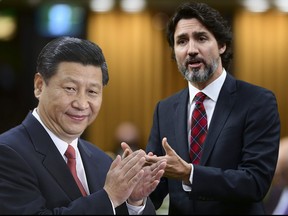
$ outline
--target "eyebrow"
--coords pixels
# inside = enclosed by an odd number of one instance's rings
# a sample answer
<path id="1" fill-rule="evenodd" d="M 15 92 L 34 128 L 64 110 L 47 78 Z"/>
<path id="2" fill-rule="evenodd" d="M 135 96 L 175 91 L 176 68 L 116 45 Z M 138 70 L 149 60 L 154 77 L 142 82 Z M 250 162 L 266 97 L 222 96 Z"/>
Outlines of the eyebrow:
<path id="1" fill-rule="evenodd" d="M 199 31 L 198 32 L 194 32 L 191 34 L 195 37 L 196 35 L 198 37 L 204 35 L 209 35 L 208 31 Z M 186 33 L 182 33 L 178 35 L 177 34 L 176 39 L 188 37 L 187 36 L 190 34 Z"/>
<path id="2" fill-rule="evenodd" d="M 76 80 L 70 77 L 66 77 L 64 80 L 64 82 L 73 82 L 71 83 L 78 84 L 79 83 L 78 80 Z M 100 88 L 103 86 L 101 84 L 97 83 L 91 83 L 91 86 L 94 87 Z"/>

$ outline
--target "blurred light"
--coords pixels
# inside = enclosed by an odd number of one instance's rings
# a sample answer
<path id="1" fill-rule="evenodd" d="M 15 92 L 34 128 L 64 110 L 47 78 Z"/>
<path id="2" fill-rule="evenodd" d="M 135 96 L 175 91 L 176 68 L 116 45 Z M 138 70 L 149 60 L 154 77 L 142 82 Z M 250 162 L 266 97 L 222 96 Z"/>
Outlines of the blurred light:
<path id="1" fill-rule="evenodd" d="M 8 41 L 8 40 L 12 39 L 15 34 L 16 30 L 16 21 L 14 17 L 7 15 L 1 15 L 0 13 L 0 40 Z"/>
<path id="2" fill-rule="evenodd" d="M 274 3 L 278 10 L 279 10 L 283 12 L 288 12 L 288 1 L 286 0 L 275 0 L 275 1 Z"/>
<path id="3" fill-rule="evenodd" d="M 270 7 L 270 5 L 268 1 L 269 0 L 244 0 L 243 3 L 243 4 L 246 8 L 247 9 L 250 11 L 255 12 L 263 12 L 267 11 Z"/>
<path id="4" fill-rule="evenodd" d="M 95 12 L 106 12 L 112 10 L 115 4 L 115 0 L 91 0 L 90 3 L 90 9 Z"/>
<path id="5" fill-rule="evenodd" d="M 49 32 L 53 35 L 62 35 L 68 32 L 71 27 L 71 22 L 70 22 L 72 15 L 72 11 L 69 5 L 61 4 L 56 4 L 58 5 L 53 5 L 50 9 L 48 15 L 49 22 L 48 25 Z"/>
<path id="6" fill-rule="evenodd" d="M 121 0 L 121 2 L 120 2 L 122 10 L 126 12 L 140 12 L 140 11 L 144 10 L 144 9 L 146 5 L 146 1 L 144 0 Z"/>
<path id="7" fill-rule="evenodd" d="M 44 4 L 38 8 L 37 13 L 37 29 L 39 33 L 43 36 L 53 37 L 58 36 L 66 35 L 75 36 L 81 35 L 82 32 L 85 27 L 84 25 L 85 19 L 85 11 L 83 7 L 77 5 L 63 4 Z"/>

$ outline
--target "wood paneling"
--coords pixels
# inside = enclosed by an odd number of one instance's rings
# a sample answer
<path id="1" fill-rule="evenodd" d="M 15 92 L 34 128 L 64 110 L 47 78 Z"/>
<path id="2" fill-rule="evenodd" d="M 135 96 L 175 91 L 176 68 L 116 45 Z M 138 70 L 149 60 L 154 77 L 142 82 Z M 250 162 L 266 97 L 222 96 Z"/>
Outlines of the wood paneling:
<path id="1" fill-rule="evenodd" d="M 281 121 L 281 136 L 288 136 L 288 127 L 287 122 L 288 114 L 287 89 L 288 77 L 287 73 L 288 63 L 288 42 L 287 38 L 288 32 L 288 15 L 275 10 L 271 10 L 265 13 L 252 13 L 242 10 L 235 14 L 234 23 L 234 35 L 235 41 L 234 51 L 235 55 L 234 64 L 234 72 L 235 76 L 243 80 L 262 86 L 271 90 L 275 93 L 278 102 Z"/>
<path id="2" fill-rule="evenodd" d="M 98 44 L 103 50 L 108 65 L 110 80 L 108 84 L 104 89 L 103 102 L 99 115 L 93 124 L 88 128 L 86 134 L 88 139 L 105 151 L 115 151 L 120 145 L 120 143 L 115 143 L 114 138 L 116 128 L 122 121 L 129 121 L 134 123 L 139 128 L 141 137 L 141 147 L 145 148 L 151 127 L 154 108 L 158 100 L 187 85 L 179 73 L 175 64 L 171 59 L 170 50 L 164 36 L 164 30 L 159 28 L 155 25 L 160 20 L 154 20 L 162 16 L 154 15 L 147 11 L 141 13 L 133 14 L 126 13 L 119 11 L 112 12 L 103 14 L 90 13 L 88 27 L 88 38 Z"/>

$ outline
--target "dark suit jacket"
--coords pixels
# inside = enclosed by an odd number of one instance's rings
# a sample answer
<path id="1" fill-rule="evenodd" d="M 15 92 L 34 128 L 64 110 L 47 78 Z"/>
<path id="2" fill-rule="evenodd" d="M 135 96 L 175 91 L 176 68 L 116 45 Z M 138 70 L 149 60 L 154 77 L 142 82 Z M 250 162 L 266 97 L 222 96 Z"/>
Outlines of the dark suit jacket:
<path id="1" fill-rule="evenodd" d="M 185 192 L 182 188 L 182 181 L 163 178 L 157 188 L 150 196 L 157 210 L 165 197 L 169 192 L 170 201 L 169 214 L 264 214 L 262 200 L 269 189 L 277 162 L 280 133 L 280 125 L 277 105 L 275 97 L 271 91 L 235 79 L 228 73 L 220 94 L 210 123 L 209 130 L 204 145 L 204 151 L 199 165 L 194 165 L 194 173 L 191 193 Z M 165 155 L 161 143 L 162 138 L 166 136 L 170 145 L 182 159 L 189 162 L 187 124 L 187 105 L 189 96 L 188 87 L 172 96 L 158 103 L 155 109 L 153 123 L 146 151 L 151 151 L 158 155 Z"/>
<path id="2" fill-rule="evenodd" d="M 103 188 L 105 181 L 106 175 L 112 162 L 111 158 L 94 145 L 79 138 L 78 146 L 86 172 L 88 184 L 91 195 L 84 197 L 83 198 L 63 158 L 48 134 L 42 126 L 30 112 L 25 120 L 18 126 L 0 135 L 0 214 L 79 214 L 77 215 L 91 214 L 112 215 L 113 211 L 112 206 L 107 194 Z M 152 202 L 148 199 L 144 214 L 156 214 Z M 125 203 L 116 209 L 117 213 L 122 214 L 129 214 Z"/>

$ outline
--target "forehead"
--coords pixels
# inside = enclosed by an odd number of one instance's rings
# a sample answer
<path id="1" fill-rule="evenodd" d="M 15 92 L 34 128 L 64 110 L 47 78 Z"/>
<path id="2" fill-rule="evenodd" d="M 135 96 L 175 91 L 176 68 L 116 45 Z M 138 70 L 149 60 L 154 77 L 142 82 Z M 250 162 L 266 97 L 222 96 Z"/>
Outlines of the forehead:
<path id="1" fill-rule="evenodd" d="M 73 80 L 79 82 L 85 82 L 89 81 L 90 83 L 97 82 L 102 82 L 102 72 L 101 67 L 96 66 L 92 65 L 84 65 L 79 63 L 69 62 L 62 62 L 58 65 L 57 72 L 54 78 L 56 79 L 69 80 Z"/>
<path id="2" fill-rule="evenodd" d="M 193 32 L 209 32 L 207 28 L 199 21 L 195 18 L 190 18 L 192 19 L 183 19 L 179 20 L 179 21 L 176 26 L 175 31 L 175 32 L 174 36 L 177 37 L 177 36 Z"/>

